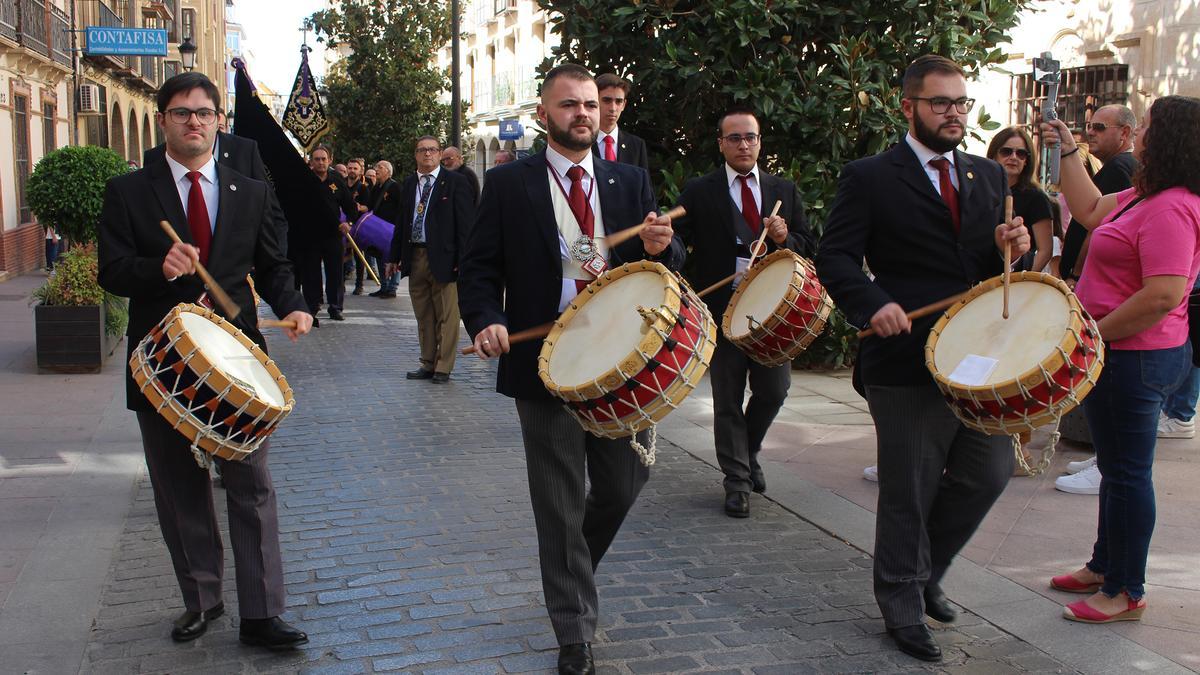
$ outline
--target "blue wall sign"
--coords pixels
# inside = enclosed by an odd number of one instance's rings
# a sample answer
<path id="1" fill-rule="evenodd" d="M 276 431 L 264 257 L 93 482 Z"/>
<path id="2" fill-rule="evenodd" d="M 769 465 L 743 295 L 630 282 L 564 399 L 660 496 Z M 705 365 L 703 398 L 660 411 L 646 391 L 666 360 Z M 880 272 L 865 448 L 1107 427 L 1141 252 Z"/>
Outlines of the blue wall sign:
<path id="1" fill-rule="evenodd" d="M 130 55 L 167 56 L 167 31 L 163 29 L 129 28 L 113 28 L 101 26 L 87 26 L 85 30 L 86 40 L 85 53 L 91 55 Z"/>
<path id="2" fill-rule="evenodd" d="M 508 120 L 501 120 L 499 124 L 499 139 L 505 141 L 515 141 L 522 140 L 524 136 L 524 130 L 518 119 L 510 119 Z"/>

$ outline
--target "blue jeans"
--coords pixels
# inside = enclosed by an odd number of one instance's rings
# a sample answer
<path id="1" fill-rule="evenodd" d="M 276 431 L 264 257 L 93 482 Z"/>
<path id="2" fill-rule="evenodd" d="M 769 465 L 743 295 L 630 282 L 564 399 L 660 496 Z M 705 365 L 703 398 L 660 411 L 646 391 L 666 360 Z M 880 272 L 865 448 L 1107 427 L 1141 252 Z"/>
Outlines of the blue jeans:
<path id="1" fill-rule="evenodd" d="M 1190 367 L 1188 376 L 1184 380 L 1180 387 L 1169 395 L 1164 404 L 1163 411 L 1168 417 L 1185 422 L 1191 420 L 1195 415 L 1198 401 L 1200 397 L 1200 368 Z"/>
<path id="2" fill-rule="evenodd" d="M 1144 596 L 1145 571 L 1149 545 L 1155 524 L 1156 512 L 1152 470 L 1159 412 L 1167 395 L 1178 387 L 1191 368 L 1190 342 L 1175 348 L 1158 350 L 1109 350 L 1099 381 L 1082 404 L 1096 451 L 1097 465 L 1101 475 L 1097 537 L 1088 569 L 1106 578 L 1100 591 L 1111 598 L 1124 591 L 1135 600 Z"/>

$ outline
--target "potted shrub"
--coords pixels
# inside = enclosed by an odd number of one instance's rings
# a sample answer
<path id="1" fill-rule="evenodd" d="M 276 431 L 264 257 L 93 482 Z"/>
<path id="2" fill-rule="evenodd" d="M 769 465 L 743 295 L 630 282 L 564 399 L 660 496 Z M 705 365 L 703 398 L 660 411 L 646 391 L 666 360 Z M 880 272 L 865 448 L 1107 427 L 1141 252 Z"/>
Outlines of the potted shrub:
<path id="1" fill-rule="evenodd" d="M 113 150 L 92 146 L 70 146 L 51 152 L 37 164 L 27 184 L 27 197 L 32 210 L 40 222 L 53 225 L 58 233 L 70 241 L 71 247 L 60 259 L 45 286 L 35 291 L 35 337 L 39 371 L 70 372 L 99 372 L 105 358 L 112 352 L 125 328 L 127 316 L 124 300 L 103 291 L 97 281 L 98 266 L 95 245 L 105 186 L 110 178 L 129 171 L 125 161 Z"/>

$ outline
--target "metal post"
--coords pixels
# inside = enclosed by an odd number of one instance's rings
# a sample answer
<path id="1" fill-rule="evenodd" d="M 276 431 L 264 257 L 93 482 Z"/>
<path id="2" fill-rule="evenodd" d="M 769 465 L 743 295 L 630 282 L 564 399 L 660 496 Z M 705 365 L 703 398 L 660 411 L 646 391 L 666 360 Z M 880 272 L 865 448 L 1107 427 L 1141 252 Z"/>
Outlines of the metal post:
<path id="1" fill-rule="evenodd" d="M 77 25 L 77 2 L 70 2 L 70 22 L 72 69 L 71 78 L 71 89 L 69 93 L 69 118 L 71 122 L 71 145 L 79 146 L 79 123 L 78 98 L 82 75 L 82 62 L 80 54 Z"/>
<path id="2" fill-rule="evenodd" d="M 461 117 L 460 68 L 460 0 L 452 0 L 451 5 L 452 53 L 451 76 L 451 112 L 452 118 L 451 122 L 449 143 L 461 149 Z"/>

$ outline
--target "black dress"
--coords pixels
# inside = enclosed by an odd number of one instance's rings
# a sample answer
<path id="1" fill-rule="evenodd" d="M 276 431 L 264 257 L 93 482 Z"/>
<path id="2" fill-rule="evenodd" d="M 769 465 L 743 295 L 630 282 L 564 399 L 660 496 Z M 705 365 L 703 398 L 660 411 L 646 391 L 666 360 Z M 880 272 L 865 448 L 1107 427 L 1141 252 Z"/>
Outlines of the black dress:
<path id="1" fill-rule="evenodd" d="M 1052 219 L 1052 213 L 1049 198 L 1041 189 L 1034 187 L 1023 187 L 1017 186 L 1012 188 L 1011 192 L 1013 199 L 1013 215 L 1021 217 L 1030 234 L 1030 250 L 1021 258 L 1020 263 L 1016 269 L 1020 271 L 1030 271 L 1037 249 L 1037 243 L 1032 230 L 1033 224 L 1046 219 Z"/>

